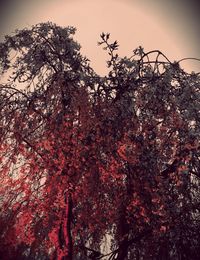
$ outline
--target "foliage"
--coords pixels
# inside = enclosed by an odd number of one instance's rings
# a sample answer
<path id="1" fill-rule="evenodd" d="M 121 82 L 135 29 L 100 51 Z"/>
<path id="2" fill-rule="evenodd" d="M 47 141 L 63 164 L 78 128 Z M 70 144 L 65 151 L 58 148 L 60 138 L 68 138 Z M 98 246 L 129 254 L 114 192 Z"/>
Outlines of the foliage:
<path id="1" fill-rule="evenodd" d="M 109 34 L 102 33 L 100 45 L 104 46 L 110 57 L 108 61 L 109 73 L 106 77 L 99 77 L 89 65 L 89 61 L 80 54 L 80 46 L 71 38 L 75 32 L 73 27 L 62 28 L 51 23 L 37 24 L 29 29 L 19 30 L 12 36 L 6 36 L 4 42 L 0 44 L 0 55 L 1 73 L 5 82 L 0 85 L 0 185 L 0 222 L 1 256 L 5 259 L 131 259 L 197 259 L 200 252 L 199 241 L 199 202 L 200 192 L 199 188 L 200 156 L 199 144 L 200 130 L 200 78 L 198 74 L 189 74 L 180 68 L 180 62 L 171 62 L 159 51 L 146 52 L 140 47 L 136 49 L 131 57 L 120 58 L 116 53 L 119 44 L 109 42 Z M 106 237 L 110 237 L 109 252 L 103 252 L 102 245 Z"/>

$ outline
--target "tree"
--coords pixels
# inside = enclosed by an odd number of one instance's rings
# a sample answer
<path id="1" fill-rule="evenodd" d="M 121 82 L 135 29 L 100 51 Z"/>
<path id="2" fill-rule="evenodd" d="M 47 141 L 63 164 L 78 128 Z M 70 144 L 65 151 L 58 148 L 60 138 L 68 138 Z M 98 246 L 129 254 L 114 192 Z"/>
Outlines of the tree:
<path id="1" fill-rule="evenodd" d="M 51 23 L 43 23 L 17 32 L 12 36 L 6 36 L 4 42 L 0 44 L 0 61 L 4 84 L 0 88 L 0 136 L 1 140 L 0 155 L 1 164 L 0 169 L 1 178 L 0 195 L 1 210 L 0 215 L 1 243 L 1 255 L 7 259 L 68 259 L 197 259 L 200 251 L 199 242 L 199 191 L 200 153 L 199 147 L 200 123 L 199 119 L 200 103 L 200 76 L 195 73 L 188 74 L 180 66 L 180 62 L 171 62 L 159 51 L 146 52 L 140 47 L 135 50 L 130 58 L 120 58 L 116 53 L 119 44 L 109 42 L 109 34 L 102 33 L 100 43 L 108 53 L 110 58 L 107 63 L 110 71 L 106 77 L 99 77 L 89 65 L 89 61 L 80 54 L 80 46 L 72 39 L 75 29 L 71 27 L 63 28 Z M 102 249 L 102 244 L 107 235 L 110 239 L 110 251 L 105 253 Z"/>

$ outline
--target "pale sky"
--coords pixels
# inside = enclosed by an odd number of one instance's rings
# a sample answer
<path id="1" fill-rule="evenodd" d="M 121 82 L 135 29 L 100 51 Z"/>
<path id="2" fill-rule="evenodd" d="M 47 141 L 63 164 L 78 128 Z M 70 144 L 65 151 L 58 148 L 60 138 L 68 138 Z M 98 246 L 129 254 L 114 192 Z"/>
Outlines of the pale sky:
<path id="1" fill-rule="evenodd" d="M 82 54 L 86 55 L 91 61 L 91 65 L 99 75 L 105 75 L 107 71 L 105 61 L 107 58 L 106 52 L 102 50 L 101 46 L 97 46 L 97 42 L 100 38 L 99 35 L 103 32 L 110 32 L 112 41 L 117 40 L 119 44 L 119 54 L 122 56 L 131 56 L 134 49 L 141 45 L 147 51 L 158 49 L 164 53 L 171 61 L 187 57 L 193 57 L 200 58 L 199 29 L 198 10 L 194 0 L 190 1 L 182 0 L 42 0 L 8 0 L 1 4 L 0 19 L 1 26 L 0 35 L 1 41 L 3 35 L 9 34 L 18 28 L 19 29 L 41 22 L 51 21 L 62 26 L 75 26 L 77 30 L 75 38 L 82 46 Z M 190 72 L 191 70 L 200 71 L 200 63 L 192 61 L 193 62 L 185 62 L 181 64 L 183 68 Z"/>

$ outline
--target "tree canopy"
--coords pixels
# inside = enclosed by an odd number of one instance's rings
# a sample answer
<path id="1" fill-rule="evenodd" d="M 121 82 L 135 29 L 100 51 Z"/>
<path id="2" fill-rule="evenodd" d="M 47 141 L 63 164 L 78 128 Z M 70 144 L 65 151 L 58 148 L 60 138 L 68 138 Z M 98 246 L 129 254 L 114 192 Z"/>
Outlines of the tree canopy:
<path id="1" fill-rule="evenodd" d="M 2 81 L 0 88 L 0 243 L 0 254 L 2 259 L 107 259 L 111 260 L 136 259 L 198 259 L 200 252 L 200 214 L 200 191 L 199 187 L 200 169 L 200 77 L 198 73 L 187 73 L 181 67 L 181 61 L 172 62 L 161 52 L 157 50 L 147 52 L 141 47 L 136 48 L 130 57 L 120 58 L 117 53 L 118 41 L 110 42 L 110 35 L 102 32 L 100 44 L 108 53 L 108 75 L 101 77 L 91 67 L 88 59 L 81 55 L 80 46 L 73 38 L 76 29 L 72 27 L 63 28 L 51 23 L 42 23 L 29 28 L 17 31 L 11 36 L 6 36 L 4 41 L 0 45 L 0 61 Z"/>

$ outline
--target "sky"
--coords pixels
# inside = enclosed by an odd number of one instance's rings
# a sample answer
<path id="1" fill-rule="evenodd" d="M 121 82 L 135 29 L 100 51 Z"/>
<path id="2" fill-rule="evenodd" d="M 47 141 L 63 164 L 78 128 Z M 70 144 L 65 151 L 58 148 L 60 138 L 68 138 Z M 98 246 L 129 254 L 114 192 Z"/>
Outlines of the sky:
<path id="1" fill-rule="evenodd" d="M 197 0 L 98 0 L 6 0 L 0 2 L 0 42 L 5 34 L 11 34 L 16 29 L 22 29 L 41 22 L 51 21 L 62 26 L 74 26 L 78 29 L 74 38 L 82 45 L 81 53 L 90 59 L 92 66 L 98 74 L 103 75 L 107 74 L 106 61 L 108 56 L 97 43 L 102 32 L 110 32 L 112 41 L 117 40 L 119 44 L 119 51 L 120 56 L 131 56 L 133 50 L 139 46 L 144 47 L 145 51 L 157 49 L 161 51 L 172 61 L 187 57 L 191 57 L 200 58 L 200 46 L 199 42 L 200 38 L 199 28 L 200 20 L 198 12 L 199 8 Z M 189 72 L 193 71 L 200 72 L 200 62 L 190 61 L 181 63 L 181 66 Z"/>

